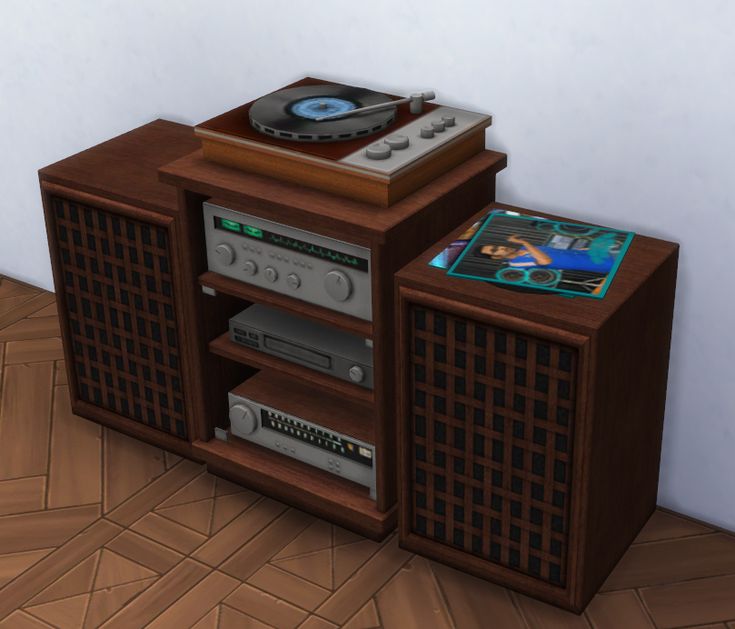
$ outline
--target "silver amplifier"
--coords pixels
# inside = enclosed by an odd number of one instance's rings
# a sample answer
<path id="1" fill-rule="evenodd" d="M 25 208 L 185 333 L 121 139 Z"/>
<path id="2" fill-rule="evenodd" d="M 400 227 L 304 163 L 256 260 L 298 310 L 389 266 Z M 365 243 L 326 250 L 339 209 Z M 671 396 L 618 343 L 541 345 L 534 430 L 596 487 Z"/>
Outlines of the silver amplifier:
<path id="1" fill-rule="evenodd" d="M 253 304 L 229 320 L 230 339 L 235 342 L 269 354 L 368 388 L 373 389 L 373 359 L 370 341 L 349 333 L 260 304 Z"/>
<path id="2" fill-rule="evenodd" d="M 371 499 L 376 500 L 375 450 L 373 445 L 334 431 L 321 425 L 281 411 L 230 391 L 228 395 L 230 428 L 232 435 L 255 443 L 369 488 Z"/>
<path id="3" fill-rule="evenodd" d="M 209 270 L 235 279 L 366 320 L 372 320 L 370 265 L 370 249 L 316 234 L 205 202 L 203 208 L 208 265 Z"/>

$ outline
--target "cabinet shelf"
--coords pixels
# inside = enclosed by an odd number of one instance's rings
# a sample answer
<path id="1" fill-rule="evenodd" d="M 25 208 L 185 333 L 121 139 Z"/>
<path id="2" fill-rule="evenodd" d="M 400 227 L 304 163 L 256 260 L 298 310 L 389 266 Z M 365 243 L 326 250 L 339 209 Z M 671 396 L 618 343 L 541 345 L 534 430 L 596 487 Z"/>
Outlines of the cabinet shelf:
<path id="1" fill-rule="evenodd" d="M 372 539 L 381 539 L 396 526 L 396 506 L 385 512 L 379 512 L 374 501 L 370 499 L 367 488 L 273 451 L 231 436 L 229 441 L 214 439 L 207 441 L 193 441 L 192 455 L 204 461 L 213 472 L 225 476 L 262 493 L 339 524 Z"/>
<path id="2" fill-rule="evenodd" d="M 372 405 L 374 401 L 374 394 L 372 390 L 359 386 L 262 352 L 257 351 L 231 341 L 229 337 L 229 331 L 212 340 L 209 344 L 209 350 L 213 353 L 231 360 L 259 369 L 270 369 L 280 373 L 328 390 L 367 405 Z"/>
<path id="3" fill-rule="evenodd" d="M 256 303 L 271 305 L 296 315 L 307 318 L 322 324 L 326 324 L 369 339 L 373 339 L 373 327 L 372 322 L 363 320 L 284 295 L 236 280 L 211 271 L 208 271 L 199 276 L 198 281 L 201 286 L 213 289 L 222 293 Z"/>

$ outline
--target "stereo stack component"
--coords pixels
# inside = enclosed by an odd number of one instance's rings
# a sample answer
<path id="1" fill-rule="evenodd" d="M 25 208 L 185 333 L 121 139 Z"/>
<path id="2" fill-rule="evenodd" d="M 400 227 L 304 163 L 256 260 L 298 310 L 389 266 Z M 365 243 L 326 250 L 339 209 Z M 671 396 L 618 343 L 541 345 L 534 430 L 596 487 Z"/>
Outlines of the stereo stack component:
<path id="1" fill-rule="evenodd" d="M 491 116 L 432 103 L 434 92 L 426 91 L 399 98 L 362 88 L 307 78 L 198 125 L 194 131 L 201 139 L 205 157 L 216 162 L 387 207 L 484 149 L 486 129 L 492 122 Z"/>
<path id="2" fill-rule="evenodd" d="M 366 320 L 371 320 L 371 294 L 370 249 L 288 226 L 206 202 L 204 206 L 204 219 L 209 270 L 245 282 Z"/>
<path id="3" fill-rule="evenodd" d="M 399 408 L 400 543 L 403 547 L 579 613 L 590 600 L 655 509 L 678 250 L 672 243 L 636 235 L 604 300 L 535 293 L 478 281 L 455 278 L 427 263 L 488 210 L 484 210 L 398 273 L 399 323 L 397 349 Z M 511 211 L 539 214 L 498 204 Z"/>
<path id="4" fill-rule="evenodd" d="M 253 304 L 230 320 L 230 338 L 235 342 L 333 376 L 369 389 L 373 388 L 373 370 L 372 343 L 358 336 L 263 305 Z"/>
<path id="5" fill-rule="evenodd" d="M 353 419 L 365 416 L 363 409 L 326 395 L 322 398 L 323 408 L 308 418 L 302 417 L 303 411 L 295 401 L 301 395 L 309 395 L 300 384 L 291 380 L 261 373 L 252 377 L 229 393 L 229 417 L 231 434 L 351 481 L 367 487 L 373 500 L 376 496 L 375 473 L 375 448 L 371 443 L 340 431 L 345 423 L 341 416 L 351 414 Z M 366 438 L 369 433 L 369 420 L 352 423 L 352 430 L 358 429 Z M 284 396 L 287 390 L 297 395 Z"/>

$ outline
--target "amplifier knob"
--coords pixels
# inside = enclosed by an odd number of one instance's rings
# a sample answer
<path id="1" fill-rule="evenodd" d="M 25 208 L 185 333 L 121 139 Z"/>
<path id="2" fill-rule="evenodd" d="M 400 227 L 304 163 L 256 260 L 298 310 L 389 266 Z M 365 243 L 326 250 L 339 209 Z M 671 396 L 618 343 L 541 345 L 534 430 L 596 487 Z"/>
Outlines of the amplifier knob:
<path id="1" fill-rule="evenodd" d="M 445 131 L 445 122 L 441 119 L 437 120 L 433 120 L 431 121 L 431 125 L 432 127 L 435 132 L 441 132 Z"/>
<path id="2" fill-rule="evenodd" d="M 331 298 L 339 302 L 346 301 L 352 293 L 352 285 L 350 279 L 344 272 L 336 270 L 331 270 L 325 277 L 324 283 L 326 291 Z"/>
<path id="3" fill-rule="evenodd" d="M 420 137 L 425 138 L 433 138 L 434 136 L 434 130 L 433 126 L 427 125 L 426 126 L 422 126 L 420 130 Z"/>
<path id="4" fill-rule="evenodd" d="M 248 435 L 254 432 L 257 427 L 257 417 L 254 411 L 248 406 L 242 403 L 238 403 L 229 408 L 229 417 L 231 424 L 231 429 L 234 435 L 239 436 Z"/>
<path id="5" fill-rule="evenodd" d="M 243 269 L 246 274 L 251 276 L 256 274 L 258 270 L 257 264 L 252 260 L 248 260 L 243 264 Z"/>
<path id="6" fill-rule="evenodd" d="M 443 117 L 442 115 L 442 120 L 444 123 L 446 128 L 447 127 L 451 127 L 456 125 L 456 120 L 455 116 L 448 115 L 444 115 Z"/>
<path id="7" fill-rule="evenodd" d="M 215 251 L 221 263 L 227 266 L 231 265 L 235 260 L 235 251 L 230 245 L 225 243 L 222 243 L 216 246 Z"/>
<path id="8" fill-rule="evenodd" d="M 276 269 L 270 266 L 269 266 L 264 269 L 264 274 L 266 278 L 269 282 L 273 282 L 277 281 L 278 277 L 278 273 Z"/>
<path id="9" fill-rule="evenodd" d="M 295 290 L 299 288 L 301 283 L 300 277 L 296 273 L 292 273 L 287 276 L 286 281 L 287 284 L 291 289 Z"/>
<path id="10" fill-rule="evenodd" d="M 353 365 L 348 372 L 349 378 L 354 382 L 358 383 L 363 381 L 365 376 L 364 371 L 361 367 L 357 365 Z"/>

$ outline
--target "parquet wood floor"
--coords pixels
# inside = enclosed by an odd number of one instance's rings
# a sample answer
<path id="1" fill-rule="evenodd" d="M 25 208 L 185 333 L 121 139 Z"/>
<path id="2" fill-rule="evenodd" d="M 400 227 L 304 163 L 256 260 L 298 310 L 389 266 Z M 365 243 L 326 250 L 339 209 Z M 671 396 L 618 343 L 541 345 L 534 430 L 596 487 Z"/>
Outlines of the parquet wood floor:
<path id="1" fill-rule="evenodd" d="M 207 473 L 201 466 L 102 427 L 71 414 L 53 295 L 6 279 L 0 282 L 0 629 L 49 628 L 243 628 L 360 629 L 525 628 L 604 629 L 700 626 L 735 629 L 735 536 L 662 510 L 656 512 L 583 615 L 576 616 L 401 550 L 394 535 L 379 544 Z"/>

